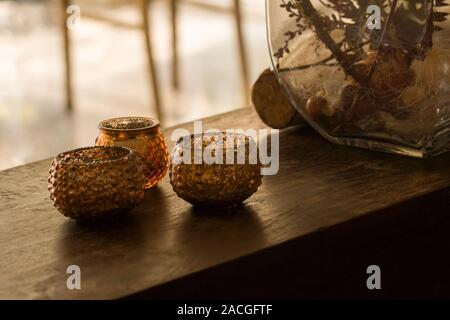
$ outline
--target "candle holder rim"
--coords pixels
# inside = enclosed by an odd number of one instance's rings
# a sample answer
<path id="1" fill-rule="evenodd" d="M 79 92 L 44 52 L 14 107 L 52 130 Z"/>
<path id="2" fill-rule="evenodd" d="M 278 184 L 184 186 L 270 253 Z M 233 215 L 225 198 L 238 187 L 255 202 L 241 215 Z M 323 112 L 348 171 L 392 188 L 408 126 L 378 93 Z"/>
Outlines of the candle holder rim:
<path id="1" fill-rule="evenodd" d="M 125 117 L 116 117 L 107 119 L 100 121 L 97 127 L 100 130 L 105 130 L 105 131 L 118 133 L 119 132 L 139 132 L 158 128 L 160 125 L 160 121 L 153 118 L 142 116 L 127 116 Z M 131 120 L 129 119 L 134 119 L 143 120 L 151 122 L 151 124 L 145 126 L 134 128 L 116 128 L 105 126 L 108 122 L 124 120 Z"/>
<path id="2" fill-rule="evenodd" d="M 92 146 L 88 147 L 83 147 L 70 150 L 61 153 L 56 156 L 54 160 L 58 161 L 62 160 L 67 155 L 74 157 L 76 153 L 84 151 L 95 150 L 93 149 L 102 150 L 112 150 L 114 149 L 120 151 L 126 151 L 126 154 L 123 155 L 116 158 L 110 159 L 98 159 L 90 161 L 83 161 L 75 164 L 82 166 L 87 166 L 95 164 L 115 163 L 121 161 L 128 159 L 131 155 L 136 152 L 131 149 L 126 147 L 118 146 Z"/>
<path id="3" fill-rule="evenodd" d="M 233 133 L 221 131 L 220 132 L 200 133 L 183 136 L 177 139 L 176 146 L 180 147 L 181 149 L 186 150 L 188 147 L 184 144 L 183 143 L 185 138 L 189 137 L 190 138 L 189 142 L 190 142 L 197 137 L 201 136 L 210 135 L 220 134 L 224 135 L 228 135 L 232 134 L 241 137 L 248 138 L 244 140 L 246 142 L 242 145 L 246 146 L 250 144 L 251 143 L 255 143 L 254 139 L 249 135 L 248 135 L 241 133 Z M 197 145 L 192 146 L 192 142 L 191 145 L 190 149 L 193 150 L 202 150 L 207 147 L 199 146 L 201 147 L 195 146 Z M 234 145 L 233 145 L 232 149 L 236 150 L 238 146 Z M 222 148 L 225 150 L 228 149 L 231 149 L 231 147 L 229 148 L 226 146 Z"/>

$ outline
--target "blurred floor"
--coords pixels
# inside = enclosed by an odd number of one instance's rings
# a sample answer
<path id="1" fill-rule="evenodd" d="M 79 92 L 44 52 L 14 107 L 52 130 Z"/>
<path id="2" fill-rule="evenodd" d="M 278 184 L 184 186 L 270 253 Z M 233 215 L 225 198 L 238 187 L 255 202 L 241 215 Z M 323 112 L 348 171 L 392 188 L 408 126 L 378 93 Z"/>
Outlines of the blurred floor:
<path id="1" fill-rule="evenodd" d="M 82 17 L 81 24 L 72 33 L 73 40 L 75 109 L 72 115 L 66 114 L 64 91 L 61 36 L 58 31 L 58 13 L 55 0 L 42 1 L 0 1 L 0 87 L 0 170 L 49 157 L 68 149 L 92 144 L 97 134 L 96 124 L 103 119 L 116 116 L 135 115 L 155 116 L 155 111 L 150 104 L 151 99 L 148 80 L 143 35 L 140 31 L 120 28 Z M 170 84 L 170 31 L 168 2 L 162 1 L 152 1 L 151 16 L 153 39 L 166 117 L 165 126 L 224 112 L 241 107 L 240 77 L 234 25 L 231 16 L 204 11 L 185 4 L 180 5 L 180 68 L 181 88 L 179 92 L 172 90 Z M 269 63 L 266 41 L 263 0 L 243 0 L 245 36 L 252 82 Z M 101 9 L 128 21 L 139 21 L 136 10 L 132 5 L 109 7 L 103 3 Z M 81 14 L 86 1 L 80 2 Z"/>

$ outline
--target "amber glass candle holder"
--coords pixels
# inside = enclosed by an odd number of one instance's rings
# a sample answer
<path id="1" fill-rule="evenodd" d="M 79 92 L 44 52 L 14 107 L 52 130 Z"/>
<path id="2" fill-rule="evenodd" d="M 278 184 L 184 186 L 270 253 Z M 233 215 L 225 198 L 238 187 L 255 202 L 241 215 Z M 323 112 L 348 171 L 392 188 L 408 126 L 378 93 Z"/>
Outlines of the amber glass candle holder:
<path id="1" fill-rule="evenodd" d="M 142 117 L 122 117 L 105 120 L 99 123 L 99 135 L 96 140 L 96 146 L 123 146 L 135 150 L 142 159 L 146 165 L 145 170 L 145 177 L 146 181 L 145 188 L 148 189 L 156 185 L 165 175 L 168 169 L 169 157 L 167 146 L 164 137 L 160 131 L 159 126 L 159 121 L 150 118 Z"/>

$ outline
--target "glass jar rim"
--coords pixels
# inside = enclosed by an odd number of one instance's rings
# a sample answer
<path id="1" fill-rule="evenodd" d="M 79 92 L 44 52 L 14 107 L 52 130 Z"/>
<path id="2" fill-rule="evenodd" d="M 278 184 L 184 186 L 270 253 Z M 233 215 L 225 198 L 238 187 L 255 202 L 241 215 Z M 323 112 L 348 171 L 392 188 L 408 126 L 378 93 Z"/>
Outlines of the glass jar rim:
<path id="1" fill-rule="evenodd" d="M 127 117 L 119 117 L 107 119 L 100 122 L 97 126 L 99 130 L 104 130 L 110 132 L 138 132 L 155 129 L 159 127 L 160 123 L 158 120 L 149 117 L 135 116 L 129 116 Z M 128 124 L 132 124 L 133 122 L 137 123 L 141 123 L 143 125 L 127 128 L 126 125 Z M 113 124 L 115 121 L 118 125 L 114 126 Z"/>

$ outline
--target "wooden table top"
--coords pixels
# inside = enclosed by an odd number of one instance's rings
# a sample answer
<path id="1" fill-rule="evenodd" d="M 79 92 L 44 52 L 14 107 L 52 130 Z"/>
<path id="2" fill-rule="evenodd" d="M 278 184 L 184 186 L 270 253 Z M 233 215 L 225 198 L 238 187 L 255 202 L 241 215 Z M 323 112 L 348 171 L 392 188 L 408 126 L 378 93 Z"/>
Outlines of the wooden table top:
<path id="1" fill-rule="evenodd" d="M 127 297 L 136 293 L 148 291 L 193 275 L 259 252 L 270 252 L 288 243 L 351 221 L 373 215 L 416 198 L 450 190 L 450 154 L 427 160 L 412 159 L 374 152 L 332 145 L 308 127 L 287 130 L 280 133 L 280 170 L 277 176 L 265 176 L 259 191 L 245 202 L 245 206 L 231 210 L 212 210 L 208 212 L 198 212 L 173 192 L 167 176 L 157 187 L 147 191 L 144 202 L 131 213 L 118 221 L 96 226 L 81 224 L 64 217 L 53 206 L 46 187 L 51 158 L 0 172 L 0 298 L 42 299 L 98 298 L 102 299 Z M 265 128 L 252 109 L 248 108 L 205 119 L 204 128 Z M 66 289 L 66 267 L 74 264 L 81 267 L 82 290 L 70 290 Z M 168 142 L 173 128 L 164 130 Z M 176 127 L 192 129 L 192 123 Z"/>

